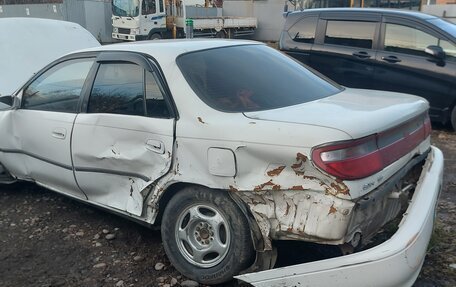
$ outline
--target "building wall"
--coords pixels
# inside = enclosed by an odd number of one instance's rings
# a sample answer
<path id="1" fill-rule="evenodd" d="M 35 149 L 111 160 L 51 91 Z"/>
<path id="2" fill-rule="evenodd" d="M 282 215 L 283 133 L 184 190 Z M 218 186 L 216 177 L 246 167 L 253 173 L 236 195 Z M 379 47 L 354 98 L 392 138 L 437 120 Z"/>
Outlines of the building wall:
<path id="1" fill-rule="evenodd" d="M 421 11 L 425 13 L 437 16 L 448 19 L 448 20 L 454 22 L 456 25 L 456 5 L 450 5 L 452 4 L 448 5 L 423 5 Z"/>
<path id="2" fill-rule="evenodd" d="M 286 1 L 280 0 L 264 0 L 260 1 L 246 0 L 224 0 L 223 5 L 223 15 L 228 16 L 245 16 L 256 17 L 258 21 L 258 27 L 254 35 L 254 39 L 264 41 L 278 41 L 280 36 L 281 30 L 284 24 L 285 20 L 283 17 L 284 3 Z"/>
<path id="3" fill-rule="evenodd" d="M 64 20 L 63 11 L 63 4 L 30 4 L 8 5 L 0 5 L 0 18 L 9 17 L 28 17 L 43 18 L 59 20 Z"/>

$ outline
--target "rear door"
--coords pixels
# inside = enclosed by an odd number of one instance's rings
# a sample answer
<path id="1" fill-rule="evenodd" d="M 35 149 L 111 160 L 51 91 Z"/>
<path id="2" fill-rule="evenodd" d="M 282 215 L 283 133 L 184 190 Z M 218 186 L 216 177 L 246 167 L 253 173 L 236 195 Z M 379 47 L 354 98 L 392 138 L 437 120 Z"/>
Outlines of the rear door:
<path id="1" fill-rule="evenodd" d="M 385 16 L 382 28 L 380 49 L 377 54 L 376 59 L 377 64 L 375 69 L 374 84 L 374 89 L 393 91 L 414 94 L 425 98 L 431 103 L 430 116 L 433 121 L 445 121 L 451 108 L 454 104 L 455 98 L 450 91 L 455 88 L 456 64 L 455 44 L 437 32 L 418 22 L 393 16 Z M 446 51 L 448 57 L 443 61 L 439 61 L 423 51 L 430 45 L 439 45 Z"/>
<path id="2" fill-rule="evenodd" d="M 107 206 L 139 216 L 142 214 L 144 194 L 143 189 L 169 171 L 171 165 L 174 128 L 174 117 L 165 84 L 156 66 L 142 55 L 125 52 L 110 52 L 100 54 L 97 59 L 97 67 L 92 71 L 93 83 L 84 105 L 86 113 L 79 114 L 75 122 L 72 143 L 72 151 L 76 180 L 81 189 L 86 193 L 89 200 Z"/>
<path id="3" fill-rule="evenodd" d="M 381 18 L 379 14 L 373 13 L 360 14 L 350 13 L 321 13 L 317 29 L 317 36 L 311 52 L 310 62 L 310 66 L 327 76 L 338 83 L 349 87 L 360 88 L 372 88 L 373 66 L 376 54 L 375 50 L 376 46 L 375 40 L 379 32 L 380 22 Z"/>

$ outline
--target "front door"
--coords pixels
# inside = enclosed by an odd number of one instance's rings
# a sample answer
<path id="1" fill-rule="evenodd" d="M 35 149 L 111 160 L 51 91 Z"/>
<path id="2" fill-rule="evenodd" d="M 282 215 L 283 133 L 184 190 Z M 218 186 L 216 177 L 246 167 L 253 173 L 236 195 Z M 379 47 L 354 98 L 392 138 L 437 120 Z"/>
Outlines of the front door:
<path id="1" fill-rule="evenodd" d="M 54 190 L 85 199 L 86 197 L 77 186 L 74 177 L 70 150 L 71 148 L 70 142 L 73 124 L 78 112 L 81 94 L 88 74 L 96 59 L 88 57 L 67 60 L 55 65 L 34 79 L 22 90 L 22 103 L 19 109 L 9 111 L 9 118 L 2 121 L 2 147 L 3 155 L 2 162 L 5 167 L 15 175 L 22 179 L 29 179 Z"/>
<path id="2" fill-rule="evenodd" d="M 91 201 L 139 216 L 142 214 L 144 198 L 147 192 L 145 188 L 169 171 L 172 157 L 174 121 L 163 83 L 156 68 L 142 56 L 130 53 L 117 52 L 100 54 L 92 88 L 86 101 L 86 113 L 79 114 L 75 122 L 72 143 L 73 160 L 77 182 Z"/>
<path id="3" fill-rule="evenodd" d="M 454 105 L 455 97 L 450 93 L 455 90 L 456 85 L 454 80 L 456 76 L 456 46 L 437 33 L 415 22 L 390 17 L 386 19 L 382 26 L 382 45 L 377 54 L 374 82 L 374 89 L 393 91 L 417 95 L 425 98 L 431 103 L 430 115 L 432 120 L 445 122 L 451 112 L 450 108 Z M 442 61 L 437 60 L 430 55 L 425 53 L 425 49 L 430 45 L 439 45 L 446 51 L 446 59 Z"/>
<path id="4" fill-rule="evenodd" d="M 148 33 L 154 29 L 166 29 L 166 17 L 164 5 L 164 0 L 141 0 L 141 15 L 139 20 L 140 24 L 140 34 L 142 35 L 146 34 L 150 37 L 152 37 L 153 33 Z"/>

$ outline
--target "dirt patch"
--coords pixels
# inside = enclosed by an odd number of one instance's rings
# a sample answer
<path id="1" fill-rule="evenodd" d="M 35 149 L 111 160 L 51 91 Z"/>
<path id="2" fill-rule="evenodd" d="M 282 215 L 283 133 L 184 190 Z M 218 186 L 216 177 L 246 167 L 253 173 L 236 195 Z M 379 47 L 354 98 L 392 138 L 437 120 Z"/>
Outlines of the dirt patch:
<path id="1" fill-rule="evenodd" d="M 181 276 L 169 263 L 163 249 L 159 231 L 155 231 L 117 216 L 62 196 L 31 184 L 16 184 L 0 187 L 0 286 L 171 286 L 185 285 L 188 279 Z M 443 191 L 439 202 L 436 229 L 421 273 L 414 286 L 456 286 L 456 192 L 456 133 L 444 130 L 433 132 L 432 138 L 434 144 L 443 150 L 445 157 L 445 171 Z M 292 249 L 288 258 L 297 253 L 295 249 L 287 246 L 283 254 Z M 235 281 L 223 286 L 237 286 Z"/>

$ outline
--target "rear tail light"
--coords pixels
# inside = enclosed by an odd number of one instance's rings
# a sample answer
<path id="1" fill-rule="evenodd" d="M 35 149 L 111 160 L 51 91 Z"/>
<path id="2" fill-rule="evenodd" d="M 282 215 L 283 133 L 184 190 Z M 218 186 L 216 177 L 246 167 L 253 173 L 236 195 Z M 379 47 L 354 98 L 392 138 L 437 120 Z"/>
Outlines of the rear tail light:
<path id="1" fill-rule="evenodd" d="M 360 139 L 335 143 L 316 147 L 312 152 L 312 159 L 317 166 L 328 173 L 338 178 L 345 180 L 353 180 L 367 177 L 381 170 L 411 151 L 430 135 L 431 131 L 431 127 L 429 115 L 418 117 L 399 126 L 383 132 Z"/>

